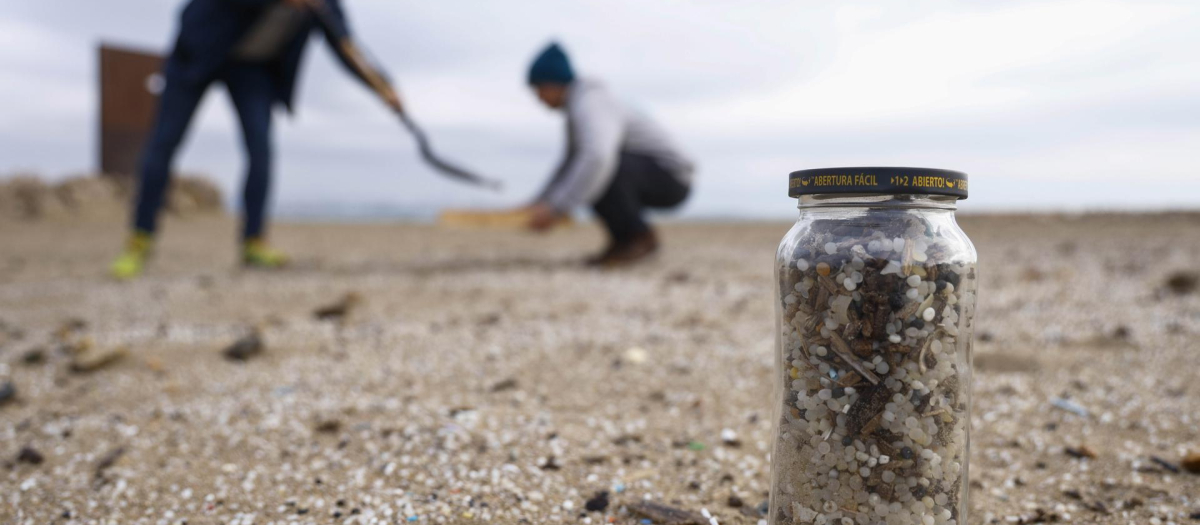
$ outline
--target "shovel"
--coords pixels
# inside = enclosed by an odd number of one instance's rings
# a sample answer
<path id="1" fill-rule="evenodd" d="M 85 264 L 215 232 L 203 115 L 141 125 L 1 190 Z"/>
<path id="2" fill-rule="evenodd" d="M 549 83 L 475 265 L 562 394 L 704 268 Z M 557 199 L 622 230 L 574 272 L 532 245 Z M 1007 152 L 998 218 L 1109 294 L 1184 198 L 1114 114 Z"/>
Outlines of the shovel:
<path id="1" fill-rule="evenodd" d="M 309 4 L 318 22 L 327 34 L 340 35 L 335 51 L 348 63 L 353 65 L 362 78 L 379 94 L 390 88 L 390 84 L 380 73 L 381 69 L 366 59 L 363 52 L 347 35 L 347 30 L 329 11 L 323 0 L 310 0 Z M 504 186 L 500 181 L 483 177 L 444 160 L 434 152 L 426 134 L 406 112 L 397 109 L 396 113 L 403 126 L 410 132 L 416 141 L 422 159 L 437 171 L 450 178 L 498 191 Z"/>

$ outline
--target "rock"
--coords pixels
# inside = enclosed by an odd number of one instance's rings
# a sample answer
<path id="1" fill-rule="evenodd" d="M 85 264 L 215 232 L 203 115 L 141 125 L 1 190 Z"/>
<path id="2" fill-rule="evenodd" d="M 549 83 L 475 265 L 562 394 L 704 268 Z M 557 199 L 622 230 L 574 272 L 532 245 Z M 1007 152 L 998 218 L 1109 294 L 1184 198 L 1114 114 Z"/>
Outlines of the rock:
<path id="1" fill-rule="evenodd" d="M 246 361 L 261 354 L 266 350 L 260 334 L 256 329 L 231 345 L 223 350 L 222 353 L 226 359 L 234 361 Z"/>
<path id="2" fill-rule="evenodd" d="M 118 346 L 105 350 L 92 348 L 88 348 L 75 355 L 72 359 L 70 366 L 71 371 L 77 373 L 91 373 L 111 366 L 119 362 L 128 356 L 129 352 L 128 348 L 124 346 Z"/>
<path id="3" fill-rule="evenodd" d="M 1200 474 L 1200 452 L 1192 452 L 1184 457 L 1181 463 L 1183 469 L 1193 474 Z"/>
<path id="4" fill-rule="evenodd" d="M 1151 461 L 1166 470 L 1170 472 L 1176 474 L 1180 474 L 1181 470 L 1179 466 L 1158 456 L 1151 456 Z"/>
<path id="5" fill-rule="evenodd" d="M 550 471 L 556 471 L 561 470 L 561 465 L 557 463 L 556 457 L 552 455 L 547 458 L 545 462 L 539 466 L 540 469 Z"/>
<path id="6" fill-rule="evenodd" d="M 351 311 L 362 303 L 362 297 L 356 292 L 351 291 L 347 293 L 338 301 L 332 304 L 316 309 L 312 314 L 319 320 L 330 320 L 339 321 L 345 318 Z"/>
<path id="7" fill-rule="evenodd" d="M 1051 400 L 1051 405 L 1055 408 L 1069 412 L 1082 417 L 1089 417 L 1089 412 L 1086 408 L 1071 400 L 1057 397 Z"/>
<path id="8" fill-rule="evenodd" d="M 0 384 L 0 406 L 3 406 L 15 400 L 16 398 L 16 387 L 10 380 Z"/>
<path id="9" fill-rule="evenodd" d="M 117 447 L 103 456 L 97 464 L 94 471 L 94 476 L 97 478 L 101 478 L 106 470 L 116 464 L 117 461 L 124 455 L 126 451 L 124 447 Z"/>
<path id="10" fill-rule="evenodd" d="M 728 447 L 733 448 L 740 448 L 742 444 L 735 431 L 727 428 L 722 430 L 720 437 L 723 444 Z"/>
<path id="11" fill-rule="evenodd" d="M 1177 295 L 1184 295 L 1192 293 L 1200 286 L 1200 273 L 1185 271 L 1179 271 L 1168 276 L 1165 282 L 1165 286 L 1167 290 Z"/>
<path id="12" fill-rule="evenodd" d="M 37 450 L 29 446 L 26 446 L 21 448 L 15 460 L 19 463 L 26 463 L 32 465 L 40 465 L 44 460 L 44 456 Z"/>
<path id="13" fill-rule="evenodd" d="M 492 386 L 490 390 L 494 393 L 506 391 L 516 389 L 519 385 L 518 380 L 511 378 L 509 378 L 496 383 Z"/>
<path id="14" fill-rule="evenodd" d="M 585 502 L 585 509 L 590 512 L 603 512 L 609 507 L 609 493 L 606 491 L 600 491 L 595 494 Z"/>
<path id="15" fill-rule="evenodd" d="M 648 354 L 644 349 L 637 347 L 633 347 L 626 350 L 623 354 L 623 360 L 635 365 L 645 363 L 648 358 Z"/>
<path id="16" fill-rule="evenodd" d="M 1086 445 L 1081 445 L 1077 447 L 1065 447 L 1064 452 L 1068 455 L 1077 459 L 1094 459 L 1099 456 L 1095 451 Z"/>
<path id="17" fill-rule="evenodd" d="M 745 504 L 741 498 L 735 494 L 731 493 L 728 497 L 726 503 L 728 507 L 735 508 L 742 508 Z"/>
<path id="18" fill-rule="evenodd" d="M 627 505 L 628 510 L 635 515 L 648 519 L 655 523 L 666 525 L 705 525 L 710 522 L 700 514 L 675 508 L 649 501 L 640 501 Z"/>
<path id="19" fill-rule="evenodd" d="M 40 347 L 35 347 L 28 350 L 22 354 L 21 359 L 22 364 L 29 366 L 37 365 L 43 363 L 45 360 L 45 352 L 44 348 L 39 346 Z"/>
<path id="20" fill-rule="evenodd" d="M 315 427 L 315 431 L 322 433 L 335 433 L 339 431 L 342 425 L 340 421 L 330 419 L 332 420 L 325 420 L 318 423 Z"/>

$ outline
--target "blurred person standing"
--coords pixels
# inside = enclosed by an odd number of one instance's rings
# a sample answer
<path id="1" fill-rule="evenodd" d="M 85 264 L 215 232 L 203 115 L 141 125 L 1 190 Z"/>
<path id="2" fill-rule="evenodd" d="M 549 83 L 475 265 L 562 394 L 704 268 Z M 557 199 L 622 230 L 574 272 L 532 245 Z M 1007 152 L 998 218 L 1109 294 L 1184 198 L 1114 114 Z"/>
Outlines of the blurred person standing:
<path id="1" fill-rule="evenodd" d="M 539 100 L 551 109 L 564 111 L 566 119 L 567 149 L 565 157 L 548 184 L 528 210 L 531 215 L 529 227 L 539 232 L 549 229 L 576 207 L 588 204 L 604 225 L 609 237 L 608 247 L 586 261 L 591 266 L 612 267 L 634 263 L 655 253 L 659 246 L 657 235 L 644 216 L 648 208 L 673 208 L 683 204 L 690 192 L 695 165 L 676 145 L 663 128 L 645 114 L 621 102 L 599 81 L 577 77 L 566 54 L 557 43 L 552 43 L 535 58 L 528 72 L 528 81 Z"/>
<path id="2" fill-rule="evenodd" d="M 182 11 L 178 36 L 164 67 L 165 87 L 160 99 L 154 128 L 143 151 L 133 222 L 133 231 L 122 254 L 112 264 L 109 271 L 117 278 L 131 278 L 139 275 L 152 251 L 158 217 L 169 181 L 173 160 L 199 104 L 210 85 L 218 81 L 226 86 L 241 125 L 248 165 L 243 194 L 242 262 L 248 267 L 277 268 L 285 265 L 287 258 L 266 243 L 266 209 L 272 169 L 271 129 L 273 108 L 280 103 L 291 112 L 298 68 L 310 34 L 319 28 L 344 65 L 371 88 L 395 111 L 402 109 L 398 95 L 378 70 L 367 64 L 356 51 L 339 0 L 190 0 Z M 319 25 L 315 10 L 322 10 L 324 23 Z"/>

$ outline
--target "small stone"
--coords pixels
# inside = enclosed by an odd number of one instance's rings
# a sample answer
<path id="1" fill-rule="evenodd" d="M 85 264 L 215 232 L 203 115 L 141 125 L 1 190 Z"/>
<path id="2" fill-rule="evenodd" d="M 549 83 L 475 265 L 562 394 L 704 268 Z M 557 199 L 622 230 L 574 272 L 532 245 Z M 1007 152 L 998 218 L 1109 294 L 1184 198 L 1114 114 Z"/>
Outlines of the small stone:
<path id="1" fill-rule="evenodd" d="M 124 447 L 117 447 L 104 455 L 96 465 L 94 473 L 96 478 L 101 478 L 106 470 L 116 464 L 117 461 L 124 455 L 126 451 Z"/>
<path id="2" fill-rule="evenodd" d="M 497 393 L 516 389 L 519 385 L 518 381 L 512 377 L 493 384 L 490 392 Z"/>
<path id="3" fill-rule="evenodd" d="M 246 361 L 261 354 L 266 349 L 258 330 L 254 330 L 249 334 L 236 341 L 231 345 L 222 351 L 226 359 L 234 361 Z"/>
<path id="4" fill-rule="evenodd" d="M 737 495 L 731 493 L 727 499 L 727 505 L 732 508 L 740 508 L 745 505 L 744 501 Z"/>
<path id="5" fill-rule="evenodd" d="M 1192 452 L 1185 456 L 1181 462 L 1182 469 L 1194 474 L 1200 474 L 1200 452 Z"/>
<path id="6" fill-rule="evenodd" d="M 363 302 L 361 295 L 352 291 L 347 293 L 338 301 L 323 307 L 314 310 L 313 315 L 319 320 L 341 321 Z"/>
<path id="7" fill-rule="evenodd" d="M 16 399 L 16 387 L 10 380 L 0 384 L 0 407 Z"/>
<path id="8" fill-rule="evenodd" d="M 906 460 L 911 460 L 914 456 L 913 450 L 909 447 L 903 447 L 900 453 L 901 457 Z"/>
<path id="9" fill-rule="evenodd" d="M 829 264 L 825 262 L 819 262 L 816 266 L 816 270 L 819 276 L 829 276 L 831 272 L 831 268 Z"/>
<path id="10" fill-rule="evenodd" d="M 589 499 L 585 503 L 585 509 L 590 512 L 602 512 L 606 510 L 610 504 L 609 499 L 609 491 L 600 491 L 596 493 Z"/>
<path id="11" fill-rule="evenodd" d="M 1064 452 L 1068 455 L 1077 459 L 1095 459 L 1098 455 L 1095 451 L 1086 445 L 1081 445 L 1077 447 L 1065 447 Z"/>
<path id="12" fill-rule="evenodd" d="M 77 373 L 89 373 L 101 370 L 111 366 L 119 362 L 128 356 L 129 352 L 128 348 L 123 346 L 120 346 L 105 350 L 90 348 L 74 356 L 70 365 L 70 371 Z"/>
<path id="13" fill-rule="evenodd" d="M 626 350 L 623 355 L 623 359 L 628 362 L 634 364 L 641 364 L 646 362 L 648 358 L 648 353 L 644 349 L 637 347 L 633 347 Z"/>
<path id="14" fill-rule="evenodd" d="M 726 446 L 733 448 L 739 448 L 742 444 L 737 435 L 736 432 L 727 428 L 722 430 L 720 437 L 723 444 Z"/>
<path id="15" fill-rule="evenodd" d="M 29 366 L 41 364 L 45 361 L 45 350 L 41 347 L 35 347 L 28 350 L 22 355 L 21 360 L 22 364 Z"/>
<path id="16" fill-rule="evenodd" d="M 26 463 L 32 465 L 40 465 L 44 460 L 44 456 L 37 450 L 29 446 L 25 446 L 19 450 L 16 460 L 19 463 Z"/>
<path id="17" fill-rule="evenodd" d="M 335 419 L 330 419 L 319 422 L 315 427 L 315 431 L 321 433 L 335 433 L 340 430 L 342 425 L 340 421 Z"/>
<path id="18" fill-rule="evenodd" d="M 1166 288 L 1171 292 L 1177 295 L 1184 295 L 1192 293 L 1200 286 L 1200 274 L 1194 272 L 1180 271 L 1169 275 L 1165 282 Z"/>

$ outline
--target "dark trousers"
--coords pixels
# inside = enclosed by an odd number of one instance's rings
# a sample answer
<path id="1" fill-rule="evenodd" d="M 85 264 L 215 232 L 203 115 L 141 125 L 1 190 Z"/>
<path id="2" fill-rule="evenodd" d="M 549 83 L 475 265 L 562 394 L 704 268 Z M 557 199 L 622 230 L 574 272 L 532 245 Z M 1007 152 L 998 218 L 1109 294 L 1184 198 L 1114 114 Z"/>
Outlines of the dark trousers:
<path id="1" fill-rule="evenodd" d="M 617 170 L 609 187 L 592 208 L 604 224 L 614 243 L 626 242 L 651 230 L 644 217 L 646 208 L 672 208 L 683 202 L 690 192 L 690 187 L 660 165 L 654 158 L 644 155 L 629 153 L 621 153 Z"/>
<path id="2" fill-rule="evenodd" d="M 271 176 L 271 114 L 274 98 L 274 86 L 267 67 L 254 64 L 232 64 L 223 70 L 218 79 L 226 85 L 240 121 L 248 163 L 243 196 L 243 238 L 259 237 L 263 234 L 265 211 Z M 188 129 L 197 108 L 209 85 L 190 84 L 168 80 L 160 100 L 155 126 L 144 150 L 140 174 L 140 181 L 134 215 L 134 227 L 139 230 L 152 233 L 156 230 L 157 220 L 169 182 L 171 169 L 176 152 Z"/>

